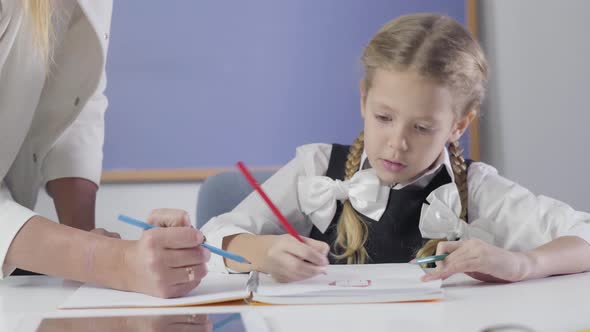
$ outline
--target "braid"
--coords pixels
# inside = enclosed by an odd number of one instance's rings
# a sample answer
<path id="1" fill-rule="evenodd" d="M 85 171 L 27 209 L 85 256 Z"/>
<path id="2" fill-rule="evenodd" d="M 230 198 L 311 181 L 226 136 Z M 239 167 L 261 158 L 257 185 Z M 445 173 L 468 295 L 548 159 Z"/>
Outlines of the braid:
<path id="1" fill-rule="evenodd" d="M 347 159 L 345 167 L 345 179 L 349 179 L 359 170 L 363 149 L 364 151 L 364 134 L 362 131 L 357 137 L 351 146 Z"/>
<path id="2" fill-rule="evenodd" d="M 467 221 L 468 200 L 467 175 L 467 166 L 464 159 L 463 154 L 463 150 L 460 145 L 458 141 L 450 143 L 449 147 L 450 159 L 454 175 L 456 185 L 459 192 L 460 199 L 461 203 L 461 208 L 460 219 Z"/>
<path id="3" fill-rule="evenodd" d="M 346 258 L 348 264 L 364 263 L 369 256 L 364 246 L 367 239 L 368 233 L 367 225 L 360 218 L 357 213 L 353 208 L 349 200 L 344 202 L 341 216 L 337 228 L 336 246 L 344 251 L 340 254 L 334 256 L 338 259 L 342 259 Z M 359 170 L 361 158 L 364 147 L 364 136 L 362 131 L 352 145 L 350 149 L 345 167 L 345 179 L 348 180 Z"/>
<path id="4" fill-rule="evenodd" d="M 456 185 L 459 193 L 461 204 L 461 210 L 459 218 L 467 222 L 468 214 L 467 215 L 468 205 L 467 169 L 467 165 L 463 156 L 463 150 L 457 140 L 449 144 L 449 151 L 451 164 L 454 175 Z M 424 246 L 417 252 L 416 257 L 423 257 L 435 254 L 438 243 L 447 239 L 433 239 L 426 242 Z"/>
<path id="5" fill-rule="evenodd" d="M 461 117 L 473 110 L 478 110 L 483 99 L 488 78 L 488 64 L 482 49 L 475 38 L 459 23 L 448 17 L 435 14 L 413 14 L 398 18 L 385 24 L 366 46 L 362 56 L 362 61 L 365 72 L 363 80 L 365 96 L 372 86 L 377 70 L 382 69 L 411 70 L 422 77 L 448 87 L 457 101 L 454 107 Z M 449 151 L 455 182 L 459 192 L 462 209 L 459 217 L 467 222 L 467 169 L 458 142 L 451 142 Z M 436 250 L 437 241 L 428 241 L 418 253 L 419 258 Z"/>

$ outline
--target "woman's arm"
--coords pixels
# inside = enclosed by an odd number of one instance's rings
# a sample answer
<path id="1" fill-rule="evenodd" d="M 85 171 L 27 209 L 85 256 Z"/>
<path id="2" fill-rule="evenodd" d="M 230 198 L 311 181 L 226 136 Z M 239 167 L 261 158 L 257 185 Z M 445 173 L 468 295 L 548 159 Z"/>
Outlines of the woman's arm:
<path id="1" fill-rule="evenodd" d="M 137 241 L 128 241 L 111 238 L 58 224 L 39 216 L 34 216 L 27 221 L 12 240 L 5 259 L 5 265 L 14 266 L 32 271 L 84 282 L 89 282 L 117 289 L 140 292 L 165 298 L 182 296 L 196 287 L 207 273 L 206 264 L 210 257 L 209 251 L 201 246 L 203 237 L 199 230 L 189 227 L 156 228 L 143 232 L 141 239 Z"/>
<path id="2" fill-rule="evenodd" d="M 96 193 L 98 189 L 97 185 L 91 181 L 80 178 L 61 178 L 47 182 L 47 192 L 53 199 L 58 217 L 61 224 L 87 231 L 95 229 L 95 211 Z"/>
<path id="3" fill-rule="evenodd" d="M 13 239 L 5 259 L 5 264 L 45 274 L 83 282 L 91 282 L 118 289 L 128 289 L 128 283 L 125 277 L 127 268 L 124 252 L 129 251 L 133 241 L 118 240 L 58 224 L 40 216 L 35 216 L 28 220 Z"/>

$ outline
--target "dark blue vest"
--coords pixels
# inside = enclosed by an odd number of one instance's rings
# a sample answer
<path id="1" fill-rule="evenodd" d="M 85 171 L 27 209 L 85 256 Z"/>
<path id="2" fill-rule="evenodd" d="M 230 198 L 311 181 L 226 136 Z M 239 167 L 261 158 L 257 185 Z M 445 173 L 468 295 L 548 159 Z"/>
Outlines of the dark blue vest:
<path id="1" fill-rule="evenodd" d="M 451 182 L 451 178 L 444 166 L 425 188 L 406 187 L 399 190 L 391 189 L 386 209 L 379 221 L 374 221 L 361 214 L 358 216 L 368 225 L 368 237 L 365 247 L 369 255 L 368 263 L 405 263 L 414 258 L 417 251 L 428 239 L 423 239 L 418 227 L 422 204 L 426 201 L 427 196 L 438 187 Z M 334 144 L 332 150 L 326 175 L 333 179 L 345 180 L 345 165 L 350 146 Z M 336 229 L 343 207 L 342 203 L 338 201 L 335 215 L 325 233 L 321 233 L 314 225 L 310 237 L 330 244 L 332 253 L 341 253 L 341 249 L 334 246 L 337 233 Z M 329 258 L 331 264 L 345 264 L 346 260 L 338 261 L 331 254 Z"/>

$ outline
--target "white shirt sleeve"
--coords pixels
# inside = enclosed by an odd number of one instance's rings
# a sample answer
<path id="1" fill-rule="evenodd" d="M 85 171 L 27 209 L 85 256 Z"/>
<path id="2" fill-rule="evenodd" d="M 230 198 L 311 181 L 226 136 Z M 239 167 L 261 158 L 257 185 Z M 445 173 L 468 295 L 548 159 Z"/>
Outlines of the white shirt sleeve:
<path id="1" fill-rule="evenodd" d="M 494 245 L 513 251 L 524 251 L 533 249 L 561 236 L 578 236 L 590 244 L 590 214 L 577 211 L 563 202 L 544 196 L 537 196 L 521 186 L 499 175 L 494 167 L 476 161 L 469 167 L 468 176 L 468 189 L 469 193 L 468 214 L 470 222 L 476 220 L 485 221 L 481 224 L 486 226 L 490 233 L 494 235 Z"/>
<path id="2" fill-rule="evenodd" d="M 36 215 L 36 213 L 14 202 L 8 189 L 3 182 L 0 182 L 0 268 L 0 280 L 10 275 L 15 268 L 15 267 L 5 264 L 5 259 L 12 242 L 23 225 L 31 218 Z"/>
<path id="3" fill-rule="evenodd" d="M 56 142 L 44 159 L 41 170 L 45 182 L 60 178 L 75 177 L 87 179 L 99 186 L 102 167 L 104 132 L 104 116 L 108 103 L 104 92 L 106 85 L 106 77 L 103 71 L 97 91 L 87 102 L 76 119 L 64 132 Z"/>
<path id="4" fill-rule="evenodd" d="M 279 170 L 270 178 L 262 184 L 262 188 L 277 207 L 293 226 L 299 234 L 307 236 L 311 233 L 312 223 L 301 211 L 297 195 L 297 183 L 299 176 L 324 175 L 328 167 L 332 146 L 328 144 L 309 144 L 297 148 L 295 158 Z M 202 230 L 208 242 L 217 247 L 221 248 L 223 239 L 227 236 L 243 233 L 271 235 L 277 235 L 286 233 L 275 216 L 257 192 L 253 192 L 232 211 L 213 218 L 205 224 Z M 212 255 L 209 264 L 209 269 L 214 271 L 228 272 L 222 257 L 217 255 Z"/>

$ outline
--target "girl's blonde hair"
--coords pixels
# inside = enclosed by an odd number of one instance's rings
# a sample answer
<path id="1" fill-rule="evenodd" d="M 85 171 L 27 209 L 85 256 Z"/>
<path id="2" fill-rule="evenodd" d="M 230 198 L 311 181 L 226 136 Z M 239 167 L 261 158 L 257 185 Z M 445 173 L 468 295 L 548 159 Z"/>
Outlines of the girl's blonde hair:
<path id="1" fill-rule="evenodd" d="M 52 0 L 23 0 L 25 12 L 29 15 L 33 34 L 33 41 L 35 48 L 45 64 L 49 63 L 51 56 L 51 50 L 50 39 L 52 28 L 52 17 L 53 11 Z"/>
<path id="2" fill-rule="evenodd" d="M 455 109 L 459 116 L 465 116 L 470 110 L 479 111 L 485 90 L 488 68 L 486 59 L 478 43 L 463 26 L 449 17 L 433 14 L 415 14 L 400 17 L 384 25 L 367 45 L 362 56 L 362 62 L 365 72 L 363 82 L 365 96 L 371 87 L 372 81 L 377 69 L 395 70 L 400 71 L 412 70 L 423 76 L 447 87 L 453 92 Z M 346 259 L 347 263 L 365 263 L 369 257 L 364 246 L 368 236 L 368 227 L 346 200 L 337 228 L 336 246 L 342 251 L 334 257 L 338 259 Z M 449 146 L 450 157 L 456 184 L 459 190 L 462 205 L 461 218 L 467 220 L 467 168 L 458 142 L 452 142 Z M 358 169 L 364 145 L 363 133 L 361 132 L 352 145 L 347 158 L 345 178 L 350 179 Z M 432 254 L 441 240 L 430 240 L 417 252 L 419 257 Z"/>

